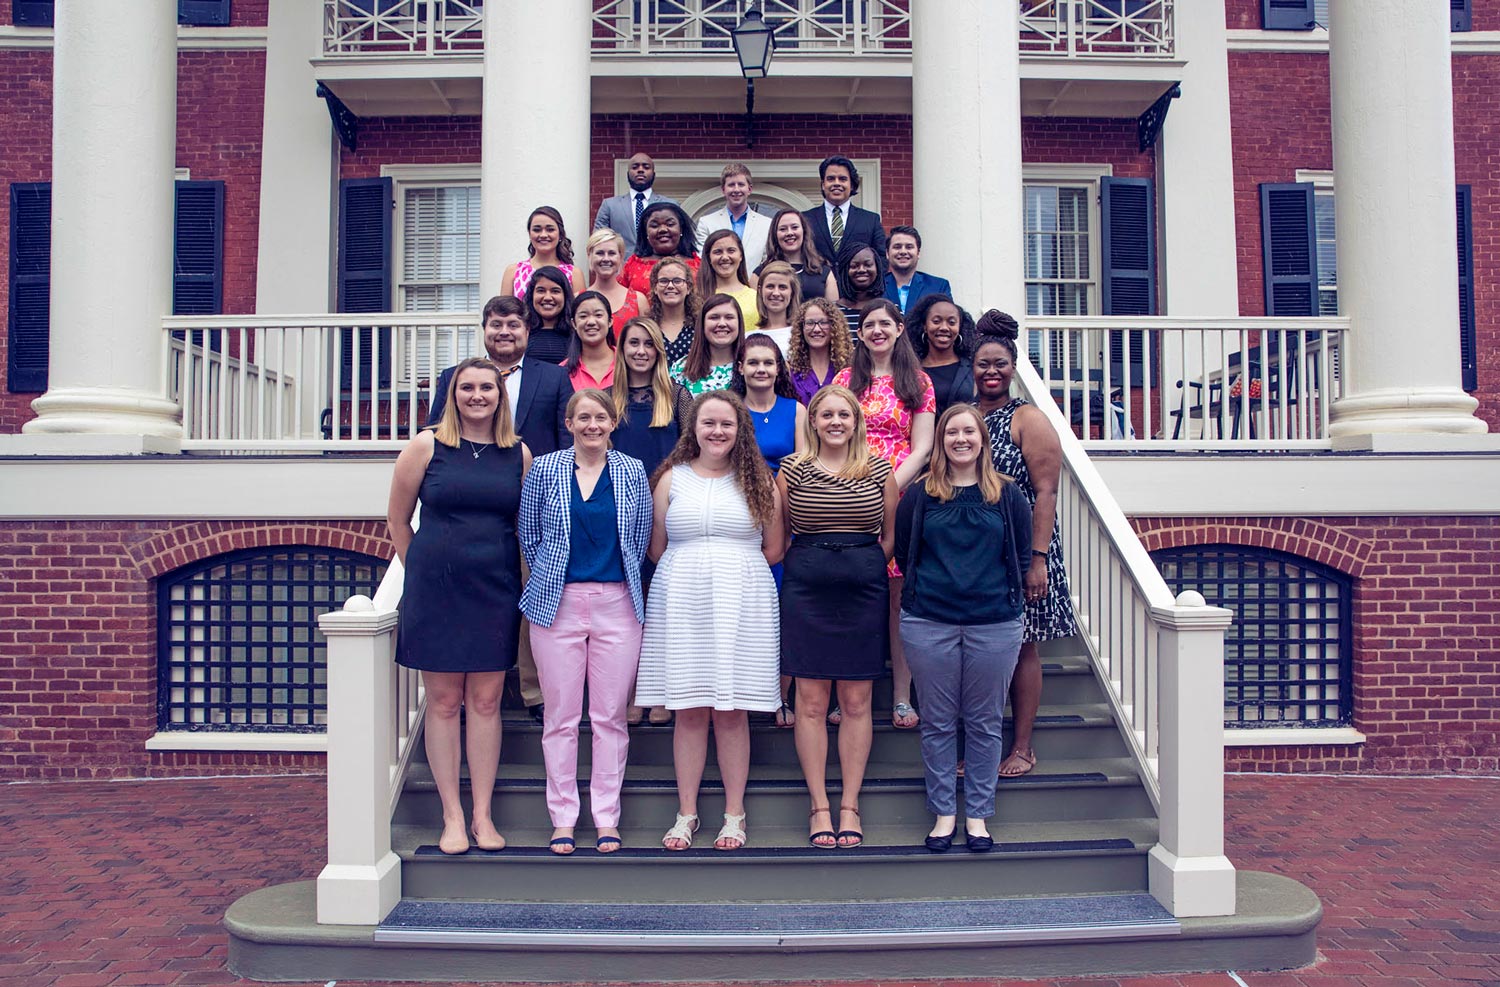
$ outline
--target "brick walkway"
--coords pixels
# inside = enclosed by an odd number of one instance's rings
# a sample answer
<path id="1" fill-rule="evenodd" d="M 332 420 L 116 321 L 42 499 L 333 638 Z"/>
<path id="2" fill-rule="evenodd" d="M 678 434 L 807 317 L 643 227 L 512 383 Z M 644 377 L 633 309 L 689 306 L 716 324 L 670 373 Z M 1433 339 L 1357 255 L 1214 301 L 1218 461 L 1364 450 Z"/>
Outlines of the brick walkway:
<path id="1" fill-rule="evenodd" d="M 321 779 L 303 777 L 127 782 L 65 782 L 0 786 L 0 983 L 65 987 L 242 983 L 225 971 L 226 937 L 219 923 L 225 908 L 240 895 L 261 886 L 314 877 L 319 869 L 324 826 Z M 1087 987 L 1397 987 L 1500 987 L 1500 780 L 1261 776 L 1229 777 L 1230 855 L 1240 866 L 1284 873 L 1311 885 L 1326 905 L 1317 966 L 1282 974 L 1212 974 L 1039 982 Z"/>

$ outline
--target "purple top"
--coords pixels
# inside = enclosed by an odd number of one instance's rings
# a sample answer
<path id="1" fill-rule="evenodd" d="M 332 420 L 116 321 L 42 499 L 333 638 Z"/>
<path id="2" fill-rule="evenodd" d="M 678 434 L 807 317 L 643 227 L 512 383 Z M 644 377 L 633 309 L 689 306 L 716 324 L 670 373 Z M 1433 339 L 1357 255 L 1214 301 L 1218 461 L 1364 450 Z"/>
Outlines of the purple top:
<path id="1" fill-rule="evenodd" d="M 827 375 L 822 381 L 818 380 L 815 374 L 811 370 L 803 371 L 792 371 L 790 375 L 798 401 L 804 405 L 808 405 L 818 390 L 832 382 L 838 370 L 830 365 Z"/>

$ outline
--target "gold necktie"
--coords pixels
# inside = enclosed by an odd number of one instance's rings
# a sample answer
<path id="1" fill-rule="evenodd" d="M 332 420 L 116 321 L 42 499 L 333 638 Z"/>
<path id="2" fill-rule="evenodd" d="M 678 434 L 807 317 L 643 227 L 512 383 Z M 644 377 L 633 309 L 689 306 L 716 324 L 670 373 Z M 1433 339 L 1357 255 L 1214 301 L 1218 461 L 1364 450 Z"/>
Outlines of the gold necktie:
<path id="1" fill-rule="evenodd" d="M 844 233 L 844 225 L 841 208 L 835 208 L 832 213 L 831 226 L 831 237 L 835 252 L 836 253 L 840 248 Z"/>

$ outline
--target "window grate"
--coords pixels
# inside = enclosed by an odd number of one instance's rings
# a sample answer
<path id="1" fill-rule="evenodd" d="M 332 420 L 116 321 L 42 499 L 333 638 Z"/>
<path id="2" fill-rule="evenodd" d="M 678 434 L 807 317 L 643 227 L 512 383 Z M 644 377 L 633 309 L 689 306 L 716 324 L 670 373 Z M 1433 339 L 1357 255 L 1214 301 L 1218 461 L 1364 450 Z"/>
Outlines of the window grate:
<path id="1" fill-rule="evenodd" d="M 1208 603 L 1232 609 L 1236 617 L 1225 635 L 1225 725 L 1240 728 L 1298 726 L 1344 726 L 1352 721 L 1352 582 L 1348 576 L 1304 558 L 1271 550 L 1215 545 L 1161 550 L 1151 554 L 1173 594 L 1195 589 Z"/>
<path id="2" fill-rule="evenodd" d="M 317 629 L 317 618 L 354 594 L 374 595 L 387 565 L 375 557 L 327 549 L 297 547 L 247 550 L 225 554 L 177 570 L 160 579 L 157 594 L 158 640 L 158 730 L 180 731 L 322 732 L 326 723 L 326 645 Z"/>

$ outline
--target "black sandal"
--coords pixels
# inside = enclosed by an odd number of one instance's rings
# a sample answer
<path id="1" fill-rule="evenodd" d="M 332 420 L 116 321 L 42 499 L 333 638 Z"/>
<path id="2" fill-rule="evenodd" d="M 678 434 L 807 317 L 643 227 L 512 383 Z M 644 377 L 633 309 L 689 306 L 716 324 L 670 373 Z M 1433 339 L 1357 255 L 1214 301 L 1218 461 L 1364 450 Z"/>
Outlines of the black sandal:
<path id="1" fill-rule="evenodd" d="M 838 849 L 837 841 L 838 835 L 831 829 L 811 833 L 808 839 L 811 846 L 818 849 Z M 828 813 L 831 821 L 831 807 L 812 808 L 809 813 L 810 820 L 820 813 Z M 834 842 L 818 843 L 820 839 L 832 840 Z"/>
<path id="2" fill-rule="evenodd" d="M 843 849 L 853 849 L 863 844 L 863 834 L 861 830 L 844 829 L 837 832 L 838 848 Z M 860 813 L 856 807 L 841 805 L 841 812 L 851 812 L 859 819 Z M 841 842 L 847 838 L 852 838 L 854 842 L 847 843 Z"/>

